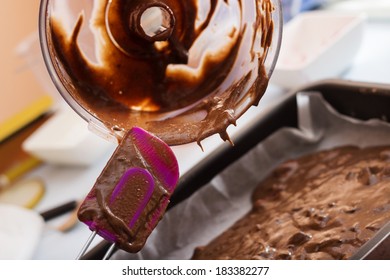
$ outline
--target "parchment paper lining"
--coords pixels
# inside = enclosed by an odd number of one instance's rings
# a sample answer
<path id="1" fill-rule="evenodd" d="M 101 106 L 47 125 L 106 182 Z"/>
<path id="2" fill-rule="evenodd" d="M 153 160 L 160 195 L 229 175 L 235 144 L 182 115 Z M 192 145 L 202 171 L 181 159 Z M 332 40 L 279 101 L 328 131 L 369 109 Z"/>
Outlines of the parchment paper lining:
<path id="1" fill-rule="evenodd" d="M 313 92 L 297 93 L 299 129 L 289 128 L 282 128 L 262 142 L 222 172 L 188 199 L 168 212 L 149 238 L 143 250 L 137 254 L 128 254 L 122 251 L 115 254 L 113 258 L 122 259 L 190 259 L 196 246 L 206 245 L 210 241 L 229 227 L 252 208 L 250 200 L 252 192 L 263 178 L 275 167 L 283 161 L 309 153 L 344 145 L 355 145 L 361 147 L 390 144 L 390 125 L 380 120 L 361 121 L 341 115 L 325 102 L 320 94 Z"/>

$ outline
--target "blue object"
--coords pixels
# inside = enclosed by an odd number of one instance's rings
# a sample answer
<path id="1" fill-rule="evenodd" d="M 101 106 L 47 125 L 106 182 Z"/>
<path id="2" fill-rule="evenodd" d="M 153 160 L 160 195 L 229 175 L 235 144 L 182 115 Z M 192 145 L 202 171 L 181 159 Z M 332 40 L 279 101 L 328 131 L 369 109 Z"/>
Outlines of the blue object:
<path id="1" fill-rule="evenodd" d="M 328 0 L 281 0 L 282 6 L 283 17 L 285 22 L 289 21 L 290 19 L 299 13 L 303 11 L 311 10 L 317 8 L 327 1 Z"/>

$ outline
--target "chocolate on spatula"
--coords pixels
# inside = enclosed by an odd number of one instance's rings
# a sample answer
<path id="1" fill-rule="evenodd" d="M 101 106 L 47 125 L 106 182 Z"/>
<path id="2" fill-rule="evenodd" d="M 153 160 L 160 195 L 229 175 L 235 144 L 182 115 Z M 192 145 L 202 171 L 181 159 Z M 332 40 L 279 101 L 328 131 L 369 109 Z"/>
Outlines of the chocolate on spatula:
<path id="1" fill-rule="evenodd" d="M 129 130 L 116 150 L 97 180 L 94 186 L 80 207 L 78 214 L 79 219 L 87 225 L 93 231 L 118 247 L 129 252 L 137 252 L 143 247 L 147 239 L 163 215 L 179 179 L 179 171 L 177 161 L 172 151 L 166 143 L 142 129 L 136 127 Z"/>

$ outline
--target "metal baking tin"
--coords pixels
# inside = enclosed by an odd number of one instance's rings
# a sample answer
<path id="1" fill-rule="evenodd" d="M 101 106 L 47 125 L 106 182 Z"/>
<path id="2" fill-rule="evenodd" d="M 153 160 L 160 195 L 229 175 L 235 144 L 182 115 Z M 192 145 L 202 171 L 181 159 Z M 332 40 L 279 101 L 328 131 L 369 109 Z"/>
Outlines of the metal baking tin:
<path id="1" fill-rule="evenodd" d="M 222 145 L 180 178 L 179 185 L 172 197 L 168 210 L 187 198 L 208 182 L 215 176 L 229 165 L 238 159 L 260 142 L 281 128 L 286 127 L 297 128 L 298 122 L 296 94 L 302 91 L 315 91 L 321 93 L 323 97 L 334 109 L 340 113 L 360 120 L 379 119 L 390 123 L 390 85 L 337 80 L 324 80 L 294 90 L 287 94 L 285 99 L 280 103 L 268 114 L 253 125 L 242 130 L 239 136 L 234 139 L 234 146 Z M 350 259 L 390 259 L 390 222 L 384 227 Z M 110 244 L 103 241 L 85 255 L 85 259 L 102 259 Z"/>

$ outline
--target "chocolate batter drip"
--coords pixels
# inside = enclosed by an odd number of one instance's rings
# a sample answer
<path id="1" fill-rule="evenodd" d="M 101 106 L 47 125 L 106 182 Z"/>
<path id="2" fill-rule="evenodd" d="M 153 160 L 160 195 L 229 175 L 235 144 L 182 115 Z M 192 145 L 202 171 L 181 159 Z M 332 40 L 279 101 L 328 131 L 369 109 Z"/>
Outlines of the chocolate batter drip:
<path id="1" fill-rule="evenodd" d="M 193 71 L 178 69 L 172 66 L 188 65 L 191 48 L 208 28 L 213 28 L 211 23 L 221 5 L 230 5 L 227 1 L 211 0 L 206 15 L 202 21 L 197 23 L 199 13 L 198 0 L 180 1 L 176 0 L 95 0 L 90 26 L 98 36 L 99 50 L 97 63 L 91 62 L 80 46 L 79 41 L 86 23 L 81 13 L 69 37 L 61 22 L 53 16 L 50 21 L 49 41 L 53 47 L 51 55 L 55 68 L 67 90 L 80 105 L 103 122 L 108 129 L 115 126 L 127 130 L 134 126 L 140 126 L 152 132 L 171 145 L 180 144 L 201 140 L 215 133 L 220 133 L 223 139 L 228 140 L 226 128 L 236 120 L 250 105 L 257 105 L 267 86 L 268 78 L 263 65 L 266 54 L 272 40 L 273 28 L 272 13 L 274 8 L 270 0 L 257 0 L 252 4 L 256 14 L 253 22 L 245 23 L 241 12 L 241 25 L 231 30 L 229 44 L 217 54 L 205 55 L 202 59 L 202 63 Z M 160 9 L 161 25 L 154 35 L 148 35 L 142 23 L 143 15 L 152 8 Z M 239 73 L 239 56 L 248 56 L 239 51 L 249 37 L 251 39 L 249 61 L 254 65 L 244 73 Z M 238 71 L 228 87 L 220 88 L 229 75 Z M 239 113 L 234 110 L 243 103 L 247 104 Z M 242 0 L 236 0 L 242 10 Z M 257 45 L 260 41 L 261 53 Z"/>

